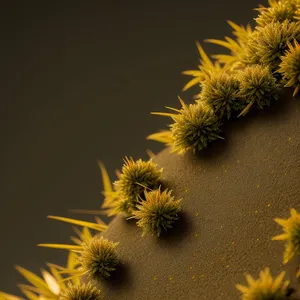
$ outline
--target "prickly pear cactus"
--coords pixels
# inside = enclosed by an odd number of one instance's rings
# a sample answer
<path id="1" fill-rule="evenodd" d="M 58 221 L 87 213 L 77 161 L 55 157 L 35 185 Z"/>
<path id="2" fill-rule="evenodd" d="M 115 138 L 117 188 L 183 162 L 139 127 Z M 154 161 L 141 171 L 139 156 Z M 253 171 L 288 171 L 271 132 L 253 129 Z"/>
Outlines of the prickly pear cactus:
<path id="1" fill-rule="evenodd" d="M 184 72 L 193 77 L 183 89 L 198 85 L 201 91 L 190 104 L 181 99 L 179 108 L 168 108 L 168 112 L 156 112 L 152 114 L 168 117 L 171 121 L 166 130 L 152 134 L 147 138 L 166 144 L 166 149 L 156 155 L 151 153 L 148 161 L 125 158 L 116 180 L 112 183 L 103 164 L 99 162 L 104 188 L 104 200 L 100 211 L 95 211 L 95 215 L 105 214 L 113 219 L 107 225 L 97 215 L 95 223 L 55 216 L 49 218 L 78 225 L 73 244 L 40 244 L 39 246 L 66 249 L 70 253 L 65 267 L 49 264 L 40 277 L 21 267 L 16 268 L 32 285 L 21 285 L 20 289 L 29 300 L 56 300 L 179 299 L 217 299 L 271 300 L 300 299 L 300 100 L 296 96 L 300 88 L 300 2 L 296 0 L 269 0 L 269 7 L 259 7 L 254 28 L 241 26 L 229 21 L 234 37 L 207 41 L 227 48 L 231 53 L 209 57 L 197 41 L 197 46 L 201 59 L 199 69 Z M 0 297 L 6 300 L 18 300 L 18 297 L 1 292 Z"/>

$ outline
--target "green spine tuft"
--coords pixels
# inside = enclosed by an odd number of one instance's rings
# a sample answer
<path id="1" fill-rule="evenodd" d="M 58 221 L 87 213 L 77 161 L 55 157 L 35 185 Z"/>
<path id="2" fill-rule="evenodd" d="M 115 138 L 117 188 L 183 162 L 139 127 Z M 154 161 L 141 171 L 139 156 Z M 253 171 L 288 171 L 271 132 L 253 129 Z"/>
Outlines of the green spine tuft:
<path id="1" fill-rule="evenodd" d="M 294 209 L 291 209 L 290 212 L 291 216 L 287 220 L 279 218 L 274 218 L 275 222 L 282 226 L 284 231 L 284 233 L 280 235 L 278 235 L 272 238 L 272 240 L 284 240 L 286 241 L 284 254 L 283 255 L 283 263 L 285 264 L 289 262 L 295 254 L 300 255 L 300 213 L 296 213 L 298 212 Z"/>
<path id="2" fill-rule="evenodd" d="M 107 240 L 102 237 L 94 236 L 89 242 L 82 245 L 83 249 L 79 258 L 82 268 L 83 274 L 87 274 L 89 278 L 97 280 L 101 278 L 109 278 L 112 271 L 116 270 L 116 266 L 120 263 L 119 262 L 115 248 L 120 243 L 114 243 Z"/>
<path id="3" fill-rule="evenodd" d="M 173 116 L 174 123 L 170 125 L 170 127 L 174 141 L 172 146 L 173 152 L 182 153 L 190 149 L 194 152 L 198 152 L 207 147 L 210 142 L 219 138 L 224 139 L 219 135 L 221 132 L 220 127 L 222 124 L 215 114 L 213 108 L 206 104 L 199 102 L 195 104 L 185 105 L 181 109 L 179 114 Z"/>
<path id="4" fill-rule="evenodd" d="M 298 92 L 300 88 L 300 47 L 297 41 L 295 39 L 294 41 L 294 46 L 290 43 L 288 43 L 289 50 L 286 51 L 285 55 L 281 57 L 281 61 L 280 66 L 278 72 L 282 74 L 284 83 L 285 83 L 285 87 L 293 87 L 294 91 L 293 96 L 295 96 Z"/>
<path id="5" fill-rule="evenodd" d="M 264 270 L 260 272 L 260 279 L 254 280 L 252 276 L 248 274 L 246 277 L 249 287 L 238 284 L 236 286 L 237 289 L 243 293 L 242 300 L 269 300 L 273 299 L 280 300 L 287 300 L 292 299 L 290 294 L 294 291 L 289 287 L 290 282 L 287 280 L 283 283 L 283 279 L 285 275 L 285 272 L 281 272 L 275 280 L 270 273 L 269 267 Z"/>
<path id="6" fill-rule="evenodd" d="M 157 189 L 161 184 L 162 169 L 158 170 L 156 164 L 152 162 L 152 160 L 147 161 L 139 160 L 135 161 L 131 158 L 126 157 L 124 161 L 125 162 L 122 168 L 122 172 L 119 179 L 114 184 L 119 195 L 122 200 L 118 202 L 118 209 L 128 214 L 132 214 L 132 211 L 136 209 L 136 205 L 140 199 L 145 199 L 144 193 L 145 189 Z"/>
<path id="7" fill-rule="evenodd" d="M 230 118 L 232 110 L 239 110 L 243 108 L 243 104 L 240 99 L 239 94 L 239 80 L 233 75 L 228 75 L 225 73 L 221 74 L 217 74 L 209 77 L 202 85 L 202 89 L 199 102 L 205 102 L 209 105 L 214 108 L 215 113 L 218 118 L 221 119 L 226 115 L 228 120 Z"/>
<path id="8" fill-rule="evenodd" d="M 87 284 L 79 284 L 75 285 L 69 284 L 67 289 L 59 296 L 58 300 L 101 300 L 103 299 L 100 290 L 95 287 L 90 283 L 85 283 Z"/>
<path id="9" fill-rule="evenodd" d="M 245 50 L 245 55 L 243 58 L 244 63 L 247 65 L 260 63 L 270 67 L 271 72 L 276 72 L 281 61 L 280 58 L 285 52 L 288 49 L 287 42 L 291 42 L 295 39 L 300 42 L 300 23 L 296 22 L 292 22 L 284 21 L 283 23 L 275 22 L 270 23 L 263 27 L 258 27 L 253 33 L 250 37 L 248 44 Z"/>
<path id="10" fill-rule="evenodd" d="M 139 219 L 139 221 L 137 221 L 137 225 L 143 229 L 142 237 L 150 232 L 153 236 L 155 234 L 159 237 L 163 229 L 166 232 L 168 228 L 172 228 L 175 221 L 179 219 L 178 214 L 181 210 L 181 199 L 175 201 L 173 196 L 171 196 L 171 191 L 165 190 L 162 193 L 159 188 L 159 190 L 149 191 L 151 192 L 145 192 L 146 201 L 142 201 L 140 205 L 137 205 L 138 210 L 134 211 L 132 218 Z"/>
<path id="11" fill-rule="evenodd" d="M 246 105 L 247 105 L 239 115 L 245 115 L 254 103 L 258 108 L 262 109 L 266 106 L 270 106 L 272 100 L 277 100 L 279 97 L 279 90 L 277 86 L 275 77 L 273 76 L 268 67 L 266 67 L 259 65 L 254 65 L 248 67 L 241 71 L 238 75 L 240 82 L 240 96 L 243 100 Z"/>
<path id="12" fill-rule="evenodd" d="M 292 22 L 296 21 L 295 17 L 297 16 L 297 6 L 287 1 L 283 2 L 279 1 L 280 2 L 272 2 L 270 3 L 270 7 L 261 7 L 256 10 L 258 10 L 260 14 L 259 15 L 255 20 L 258 25 L 258 26 L 263 27 L 273 22 L 277 22 L 282 23 L 285 21 Z"/>

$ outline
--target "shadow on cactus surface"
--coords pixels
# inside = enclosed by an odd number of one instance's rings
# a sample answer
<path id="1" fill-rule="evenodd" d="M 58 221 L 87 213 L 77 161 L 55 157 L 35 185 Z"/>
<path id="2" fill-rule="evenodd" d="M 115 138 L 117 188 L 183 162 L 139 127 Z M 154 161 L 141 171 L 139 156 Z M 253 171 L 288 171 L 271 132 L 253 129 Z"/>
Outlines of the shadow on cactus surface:
<path id="1" fill-rule="evenodd" d="M 73 244 L 42 244 L 38 246 L 69 250 L 69 256 L 65 266 L 48 264 L 49 271 L 42 270 L 41 277 L 21 267 L 16 268 L 30 282 L 19 286 L 26 298 L 31 300 L 52 299 L 68 300 L 129 299 L 240 299 L 248 300 L 300 299 L 300 215 L 299 211 L 300 197 L 300 135 L 300 99 L 293 98 L 288 88 L 292 88 L 294 97 L 300 90 L 300 0 L 270 0 L 268 7 L 258 7 L 254 29 L 249 25 L 241 26 L 229 21 L 234 37 L 227 37 L 223 40 L 210 39 L 206 41 L 226 48 L 230 54 L 222 53 L 209 57 L 200 44 L 195 42 L 201 58 L 198 69 L 182 72 L 193 77 L 185 86 L 184 91 L 197 84 L 199 92 L 188 105 L 179 97 L 181 108 L 166 107 L 171 112 L 154 112 L 153 114 L 170 118 L 171 122 L 165 130 L 152 134 L 147 138 L 165 144 L 167 148 L 157 155 L 152 154 L 148 161 L 125 158 L 121 171 L 117 171 L 117 180 L 112 182 L 103 163 L 99 161 L 104 187 L 104 201 L 99 210 L 92 211 L 76 210 L 95 215 L 95 222 L 53 216 L 49 218 L 79 226 L 81 230 L 74 228 L 77 237 L 71 237 Z M 1 292 L 0 299 L 17 300 L 21 298 Z M 114 217 L 109 224 L 105 224 L 98 215 Z M 283 233 L 279 231 L 278 225 L 282 225 Z M 273 241 L 283 241 L 284 245 Z"/>

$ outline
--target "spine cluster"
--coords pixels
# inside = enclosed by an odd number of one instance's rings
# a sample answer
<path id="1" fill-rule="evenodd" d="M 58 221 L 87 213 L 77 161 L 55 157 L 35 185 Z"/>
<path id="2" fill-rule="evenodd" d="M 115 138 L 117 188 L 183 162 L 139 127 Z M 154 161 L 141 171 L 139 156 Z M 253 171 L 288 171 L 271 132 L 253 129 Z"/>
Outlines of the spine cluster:
<path id="1" fill-rule="evenodd" d="M 261 7 L 257 9 L 258 13 L 254 28 L 249 25 L 245 27 L 236 24 L 230 21 L 229 25 L 233 28 L 233 34 L 236 38 L 225 37 L 225 40 L 211 39 L 205 40 L 230 50 L 230 54 L 217 54 L 209 57 L 197 41 L 197 46 L 200 56 L 199 70 L 188 70 L 183 73 L 194 78 L 187 83 L 183 90 L 185 90 L 197 84 L 201 91 L 195 97 L 195 102 L 189 105 L 182 103 L 182 109 L 169 108 L 174 113 L 155 113 L 153 114 L 170 117 L 174 123 L 169 124 L 169 129 L 148 136 L 148 138 L 163 143 L 167 146 L 171 146 L 172 151 L 180 154 L 190 150 L 194 152 L 199 152 L 211 142 L 221 137 L 222 127 L 224 120 L 244 116 L 253 108 L 264 109 L 271 106 L 279 97 L 280 90 L 284 87 L 294 87 L 294 96 L 298 93 L 300 86 L 300 24 L 299 19 L 300 14 L 299 1 L 295 0 L 278 1 L 270 0 L 269 7 Z M 204 111 L 201 107 L 203 103 L 209 107 Z"/>

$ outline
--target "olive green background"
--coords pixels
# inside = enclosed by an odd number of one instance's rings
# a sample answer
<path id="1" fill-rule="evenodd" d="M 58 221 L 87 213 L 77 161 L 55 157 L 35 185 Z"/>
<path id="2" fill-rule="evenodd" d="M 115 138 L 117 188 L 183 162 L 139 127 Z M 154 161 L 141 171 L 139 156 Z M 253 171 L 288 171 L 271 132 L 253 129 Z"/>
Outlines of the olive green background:
<path id="1" fill-rule="evenodd" d="M 194 41 L 209 38 L 222 38 L 232 32 L 225 20 L 231 20 L 242 25 L 250 21 L 257 15 L 252 9 L 267 1 L 252 0 L 242 1 L 233 0 L 197 1 L 144 2 L 104 1 L 47 2 L 43 1 L 9 1 L 0 8 L 1 36 L 1 102 L 0 115 L 1 129 L 0 248 L 0 290 L 20 295 L 15 284 L 24 282 L 13 266 L 20 265 L 37 273 L 46 261 L 64 265 L 66 253 L 62 251 L 35 247 L 40 242 L 68 243 L 72 229 L 69 225 L 47 219 L 46 215 L 55 215 L 93 219 L 85 216 L 77 216 L 67 211 L 71 208 L 97 209 L 102 201 L 100 172 L 95 160 L 102 159 L 114 181 L 114 171 L 122 166 L 122 160 L 125 155 L 147 159 L 146 149 L 157 152 L 164 148 L 160 144 L 144 140 L 147 135 L 165 127 L 169 120 L 158 116 L 150 116 L 150 111 L 163 111 L 165 105 L 180 107 L 176 96 L 180 94 L 188 103 L 195 89 L 189 93 L 179 93 L 189 77 L 181 75 L 182 70 L 197 68 L 198 56 Z M 208 54 L 223 50 L 218 47 L 203 43 Z"/>

